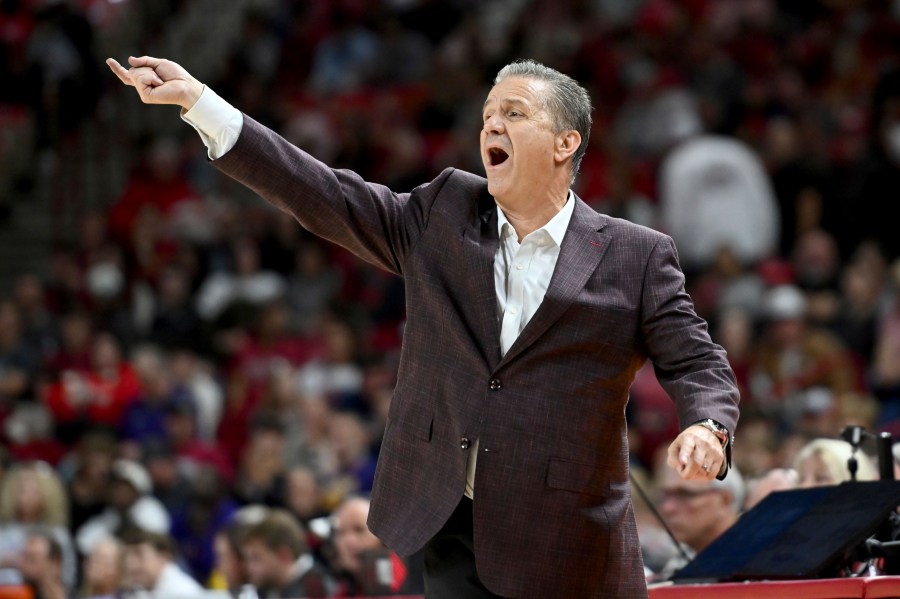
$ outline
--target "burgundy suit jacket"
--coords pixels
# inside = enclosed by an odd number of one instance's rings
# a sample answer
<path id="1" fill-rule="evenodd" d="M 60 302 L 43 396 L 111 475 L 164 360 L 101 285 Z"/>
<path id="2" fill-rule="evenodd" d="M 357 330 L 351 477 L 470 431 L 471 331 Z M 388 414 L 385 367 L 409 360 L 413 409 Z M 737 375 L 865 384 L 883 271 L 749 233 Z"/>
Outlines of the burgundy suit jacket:
<path id="1" fill-rule="evenodd" d="M 502 359 L 492 260 L 498 247 L 497 208 L 482 177 L 450 168 L 410 193 L 396 194 L 349 171 L 330 169 L 246 116 L 237 146 L 213 164 L 295 218 L 307 229 L 406 279 L 407 319 L 398 376 L 375 479 L 369 521 L 371 530 L 401 555 L 417 551 L 440 529 L 463 496 L 468 454 L 480 438 L 474 505 L 474 546 L 479 577 L 490 590 L 505 597 L 630 599 L 647 596 L 629 489 L 625 407 L 634 374 L 647 358 L 652 360 L 660 381 L 674 400 L 682 426 L 710 417 L 735 431 L 738 394 L 724 351 L 710 340 L 705 323 L 693 311 L 671 238 L 655 231 L 596 213 L 578 198 L 543 304 Z"/>

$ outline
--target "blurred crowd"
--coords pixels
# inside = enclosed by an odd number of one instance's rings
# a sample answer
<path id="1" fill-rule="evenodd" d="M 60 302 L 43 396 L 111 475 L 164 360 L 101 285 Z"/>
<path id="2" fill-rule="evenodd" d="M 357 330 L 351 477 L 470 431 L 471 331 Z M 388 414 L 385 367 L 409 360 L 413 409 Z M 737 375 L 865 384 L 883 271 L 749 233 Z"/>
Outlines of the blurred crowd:
<path id="1" fill-rule="evenodd" d="M 900 182 L 900 3 L 883 0 L 441 0 L 248 1 L 239 42 L 226 57 L 222 77 L 206 82 L 227 100 L 333 167 L 352 169 L 397 191 L 408 191 L 449 166 L 482 173 L 477 141 L 481 103 L 498 68 L 516 57 L 532 57 L 575 77 L 592 92 L 595 123 L 575 191 L 597 210 L 665 231 L 675 238 L 697 311 L 709 321 L 714 340 L 725 346 L 742 390 L 742 415 L 734 451 L 737 473 L 711 491 L 667 479 L 658 456 L 678 431 L 672 407 L 648 366 L 637 375 L 628 412 L 633 463 L 674 528 L 703 521 L 718 496 L 735 515 L 766 490 L 844 481 L 846 457 L 827 460 L 807 443 L 832 439 L 849 423 L 900 435 L 900 241 L 889 215 Z M 114 596 L 139 590 L 162 596 L 212 589 L 244 598 L 249 584 L 263 597 L 343 596 L 417 590 L 416 560 L 400 560 L 368 535 L 363 522 L 398 363 L 404 316 L 404 284 L 319 238 L 209 169 L 197 133 L 186 126 L 179 137 L 145 131 L 131 141 L 142 152 L 119 196 L 107 206 L 83 209 L 77 229 L 59 239 L 46 272 L 22 277 L 0 297 L 0 575 L 27 581 L 42 596 Z M 130 91 L 102 78 L 94 39 L 141 1 L 0 0 L 0 114 L 25 109 L 33 118 L 37 148 L 52 148 L 89 119 L 104 119 L 103 99 Z M 648 567 L 664 572 L 675 551 L 635 498 Z M 164 20 L 177 18 L 191 0 L 151 3 Z M 696 552 L 719 532 L 677 535 Z"/>

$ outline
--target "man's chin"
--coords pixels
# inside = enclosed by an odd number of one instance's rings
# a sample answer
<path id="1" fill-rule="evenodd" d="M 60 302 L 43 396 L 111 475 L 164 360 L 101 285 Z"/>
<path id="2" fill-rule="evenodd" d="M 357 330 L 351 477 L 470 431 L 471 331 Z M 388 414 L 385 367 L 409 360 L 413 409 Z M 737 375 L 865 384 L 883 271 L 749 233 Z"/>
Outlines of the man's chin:
<path id="1" fill-rule="evenodd" d="M 495 199 L 499 197 L 497 196 L 502 196 L 506 188 L 502 181 L 488 177 L 488 191 Z"/>

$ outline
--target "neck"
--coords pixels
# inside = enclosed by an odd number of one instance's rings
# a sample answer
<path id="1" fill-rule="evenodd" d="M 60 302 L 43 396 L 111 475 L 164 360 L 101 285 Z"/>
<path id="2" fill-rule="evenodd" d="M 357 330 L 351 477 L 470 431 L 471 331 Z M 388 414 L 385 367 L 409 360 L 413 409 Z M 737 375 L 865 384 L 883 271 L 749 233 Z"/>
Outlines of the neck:
<path id="1" fill-rule="evenodd" d="M 544 195 L 542 201 L 516 200 L 509 201 L 502 199 L 496 198 L 497 203 L 504 213 L 516 232 L 519 242 L 532 232 L 539 229 L 548 223 L 565 205 L 568 198 L 568 188 Z"/>

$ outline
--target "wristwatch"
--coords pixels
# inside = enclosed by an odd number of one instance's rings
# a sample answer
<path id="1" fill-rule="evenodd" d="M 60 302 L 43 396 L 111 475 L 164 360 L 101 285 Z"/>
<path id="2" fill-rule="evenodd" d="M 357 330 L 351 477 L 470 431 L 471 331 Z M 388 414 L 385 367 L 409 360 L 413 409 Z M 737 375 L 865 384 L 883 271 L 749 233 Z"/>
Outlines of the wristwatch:
<path id="1" fill-rule="evenodd" d="M 698 425 L 704 427 L 715 435 L 720 441 L 725 454 L 725 459 L 718 475 L 716 478 L 723 479 L 727 473 L 731 465 L 731 461 L 732 447 L 734 440 L 733 436 L 729 433 L 728 429 L 714 419 L 706 418 L 693 423 L 692 425 Z"/>
<path id="2" fill-rule="evenodd" d="M 710 418 L 706 418 L 692 424 L 701 426 L 711 431 L 720 441 L 724 449 L 729 442 L 730 438 L 728 429 L 716 421 Z"/>

